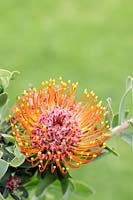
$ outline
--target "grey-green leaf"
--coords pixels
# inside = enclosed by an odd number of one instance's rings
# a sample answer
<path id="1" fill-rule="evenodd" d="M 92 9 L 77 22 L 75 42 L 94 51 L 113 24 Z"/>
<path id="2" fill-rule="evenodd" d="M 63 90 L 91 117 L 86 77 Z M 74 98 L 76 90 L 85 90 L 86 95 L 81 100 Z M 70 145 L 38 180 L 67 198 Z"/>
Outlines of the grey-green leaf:
<path id="1" fill-rule="evenodd" d="M 11 160 L 10 162 L 10 166 L 17 167 L 21 165 L 25 160 L 25 157 L 22 153 L 20 157 L 16 157 Z"/>
<path id="2" fill-rule="evenodd" d="M 56 179 L 57 178 L 53 175 L 55 174 L 53 174 L 49 171 L 48 171 L 45 176 L 44 179 L 40 179 L 39 183 L 36 188 L 36 193 L 35 193 L 37 197 L 41 195 L 48 186 L 53 183 Z"/>
<path id="3" fill-rule="evenodd" d="M 9 165 L 9 163 L 2 159 L 0 159 L 0 179 L 3 177 L 7 170 Z"/>

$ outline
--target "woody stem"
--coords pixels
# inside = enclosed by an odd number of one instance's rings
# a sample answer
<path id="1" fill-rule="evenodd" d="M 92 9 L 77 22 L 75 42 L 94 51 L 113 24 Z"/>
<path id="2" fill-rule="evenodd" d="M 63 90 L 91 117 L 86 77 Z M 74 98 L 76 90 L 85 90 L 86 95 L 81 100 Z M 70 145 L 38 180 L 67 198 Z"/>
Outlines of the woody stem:
<path id="1" fill-rule="evenodd" d="M 111 130 L 111 137 L 119 135 L 122 131 L 130 127 L 130 123 L 133 123 L 133 118 L 132 118 L 128 120 L 115 127 Z"/>

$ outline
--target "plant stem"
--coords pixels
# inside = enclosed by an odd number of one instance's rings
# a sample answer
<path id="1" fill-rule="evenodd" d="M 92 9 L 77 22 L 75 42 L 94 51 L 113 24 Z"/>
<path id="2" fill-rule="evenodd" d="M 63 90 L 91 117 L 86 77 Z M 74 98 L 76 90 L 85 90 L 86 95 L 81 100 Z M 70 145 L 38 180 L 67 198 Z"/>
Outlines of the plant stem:
<path id="1" fill-rule="evenodd" d="M 122 123 L 122 124 L 115 127 L 111 130 L 111 137 L 119 135 L 122 131 L 130 127 L 130 123 L 133 123 L 133 118 L 132 118 L 128 120 Z"/>

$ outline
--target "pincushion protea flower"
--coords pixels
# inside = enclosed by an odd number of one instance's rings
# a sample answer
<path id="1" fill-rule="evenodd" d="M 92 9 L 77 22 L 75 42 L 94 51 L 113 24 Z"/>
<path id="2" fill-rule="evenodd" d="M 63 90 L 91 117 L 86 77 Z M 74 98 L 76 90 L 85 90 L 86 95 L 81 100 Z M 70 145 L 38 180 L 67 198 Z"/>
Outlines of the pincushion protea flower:
<path id="1" fill-rule="evenodd" d="M 62 173 L 67 173 L 69 168 L 78 168 L 82 164 L 89 163 L 97 157 L 105 147 L 104 141 L 109 137 L 109 127 L 108 122 L 104 120 L 107 111 L 102 107 L 101 102 L 97 102 L 97 97 L 92 90 L 89 94 L 85 88 L 83 95 L 79 100 L 75 100 L 75 94 L 78 83 L 72 84 L 70 80 L 64 83 L 60 77 L 58 83 L 56 84 L 55 80 L 50 79 L 49 81 L 43 82 L 38 90 L 34 88 L 30 88 L 23 93 L 22 97 L 18 97 L 18 100 L 16 110 L 10 118 L 12 128 L 15 139 L 22 152 L 26 157 L 27 161 L 31 162 L 33 166 L 38 166 L 40 172 L 43 172 L 47 166 L 51 166 L 51 172 L 53 173 L 57 166 Z"/>

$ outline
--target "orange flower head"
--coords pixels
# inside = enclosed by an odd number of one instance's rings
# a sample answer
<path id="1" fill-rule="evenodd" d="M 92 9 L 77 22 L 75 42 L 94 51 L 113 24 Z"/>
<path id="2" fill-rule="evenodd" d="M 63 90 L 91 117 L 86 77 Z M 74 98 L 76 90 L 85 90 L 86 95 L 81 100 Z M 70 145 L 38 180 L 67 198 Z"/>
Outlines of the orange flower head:
<path id="1" fill-rule="evenodd" d="M 71 84 L 71 81 L 63 82 L 61 77 L 56 85 L 55 80 L 51 79 L 49 81 L 43 82 L 38 90 L 34 88 L 30 88 L 23 93 L 22 97 L 18 97 L 17 107 L 10 118 L 13 134 L 18 145 L 28 161 L 32 163 L 32 166 L 38 166 L 40 172 L 43 172 L 47 166 L 51 166 L 51 171 L 53 174 L 57 166 L 63 174 L 67 173 L 69 168 L 78 168 L 82 164 L 88 163 L 94 160 L 102 151 L 106 146 L 104 142 L 109 136 L 109 127 L 108 122 L 104 120 L 107 112 L 101 104 L 103 102 L 97 102 L 98 97 L 97 97 L 92 90 L 89 94 L 85 88 L 83 95 L 77 100 L 75 100 L 75 94 L 78 83 Z"/>

